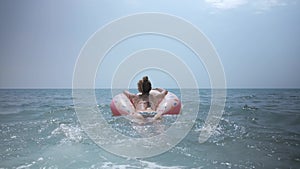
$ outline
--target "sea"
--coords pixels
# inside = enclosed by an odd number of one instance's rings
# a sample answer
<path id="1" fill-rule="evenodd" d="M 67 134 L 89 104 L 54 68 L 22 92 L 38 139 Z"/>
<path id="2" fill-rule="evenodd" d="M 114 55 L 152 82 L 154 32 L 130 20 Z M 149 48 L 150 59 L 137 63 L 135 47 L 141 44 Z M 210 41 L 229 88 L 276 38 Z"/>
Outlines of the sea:
<path id="1" fill-rule="evenodd" d="M 37 168 L 48 168 L 52 169 L 59 168 L 79 168 L 86 169 L 93 168 L 138 169 L 142 168 L 151 169 L 181 169 L 195 168 L 199 169 L 230 168 L 253 169 L 269 168 L 296 169 L 300 168 L 300 89 L 227 89 L 225 106 L 217 126 L 212 132 L 211 136 L 204 142 L 199 142 L 199 134 L 206 129 L 204 124 L 211 105 L 211 89 L 198 89 L 200 97 L 199 106 L 194 122 L 185 122 L 193 125 L 182 140 L 165 152 L 150 157 L 140 158 L 125 157 L 109 152 L 97 144 L 87 133 L 82 126 L 76 112 L 71 89 L 0 89 L 0 168 L 16 169 Z M 159 135 L 161 131 L 156 131 L 155 124 L 136 124 L 123 116 L 111 116 L 110 103 L 113 96 L 110 89 L 95 89 L 97 108 L 113 130 L 133 138 L 150 137 L 154 135 Z M 165 115 L 158 125 L 167 127 L 173 124 L 180 115 Z M 177 89 L 169 89 L 180 98 L 181 90 Z M 99 129 L 100 135 L 103 130 Z M 191 97 L 190 101 L 195 101 Z M 182 105 L 189 106 L 194 104 Z"/>

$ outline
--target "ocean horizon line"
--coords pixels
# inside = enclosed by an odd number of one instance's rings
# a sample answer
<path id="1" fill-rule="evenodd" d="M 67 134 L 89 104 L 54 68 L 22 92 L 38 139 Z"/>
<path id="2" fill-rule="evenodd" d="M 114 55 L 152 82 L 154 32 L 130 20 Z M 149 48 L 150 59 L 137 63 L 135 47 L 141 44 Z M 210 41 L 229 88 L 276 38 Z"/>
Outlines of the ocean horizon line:
<path id="1" fill-rule="evenodd" d="M 227 90 L 265 90 L 284 90 L 282 89 L 291 90 L 295 90 L 300 89 L 300 86 L 299 88 L 291 87 L 280 87 L 282 88 L 276 87 L 237 87 L 219 88 L 208 88 L 204 87 L 198 88 L 181 88 L 167 87 L 163 87 L 166 89 L 190 89 L 209 90 L 213 89 L 220 90 L 218 89 Z M 7 87 L 1 88 L 0 86 L 0 90 L 74 90 L 72 89 L 77 90 L 100 90 L 104 89 L 106 90 L 110 90 L 113 88 L 105 88 L 107 87 L 99 88 L 67 88 L 53 87 L 55 88 L 47 87 L 38 87 L 34 88 L 28 87 L 21 88 L 17 87 L 13 88 L 15 87 L 9 88 L 11 87 L 5 88 Z M 115 88 L 115 90 L 120 90 L 124 89 L 133 90 L 137 90 L 137 88 Z"/>

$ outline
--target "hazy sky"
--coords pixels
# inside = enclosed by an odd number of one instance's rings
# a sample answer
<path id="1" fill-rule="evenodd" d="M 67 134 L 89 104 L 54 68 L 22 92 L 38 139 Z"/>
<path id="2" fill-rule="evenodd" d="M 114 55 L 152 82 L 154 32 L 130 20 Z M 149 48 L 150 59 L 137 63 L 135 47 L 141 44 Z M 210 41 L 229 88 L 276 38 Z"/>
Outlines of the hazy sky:
<path id="1" fill-rule="evenodd" d="M 224 67 L 228 88 L 300 88 L 300 82 L 299 74 L 300 70 L 300 2 L 296 0 L 171 0 L 158 1 L 128 0 L 113 1 L 109 0 L 91 1 L 66 0 L 48 1 L 28 1 L 2 0 L 0 4 L 0 88 L 72 88 L 73 73 L 78 55 L 81 49 L 90 36 L 100 28 L 114 20 L 127 15 L 144 12 L 160 12 L 177 16 L 186 20 L 194 25 L 205 34 L 214 46 Z M 189 59 L 193 53 L 174 40 L 165 37 L 153 35 L 146 35 L 131 38 L 121 43 L 108 53 L 99 68 L 95 83 L 97 87 L 110 87 L 111 83 L 110 79 L 115 70 L 113 66 L 119 64 L 121 60 L 135 51 L 147 48 L 159 48 L 171 51 L 185 60 L 195 76 L 200 87 L 209 87 L 209 78 L 202 64 Z M 174 87 L 176 79 L 172 79 L 167 73 L 156 70 L 147 70 L 135 74 L 130 86 L 135 86 L 137 79 L 146 74 L 149 75 L 155 86 Z M 118 56 L 119 60 L 113 58 Z"/>

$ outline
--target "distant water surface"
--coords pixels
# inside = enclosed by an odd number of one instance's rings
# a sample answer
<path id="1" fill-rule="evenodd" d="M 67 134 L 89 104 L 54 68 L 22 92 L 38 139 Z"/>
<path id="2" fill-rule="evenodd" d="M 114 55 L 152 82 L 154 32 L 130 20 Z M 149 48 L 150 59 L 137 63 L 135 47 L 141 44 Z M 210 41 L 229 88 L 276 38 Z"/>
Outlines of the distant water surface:
<path id="1" fill-rule="evenodd" d="M 0 168 L 125 168 L 243 168 L 300 168 L 300 89 L 231 89 L 227 91 L 226 106 L 219 125 L 210 138 L 205 143 L 199 144 L 198 138 L 201 131 L 208 130 L 203 127 L 210 105 L 210 90 L 200 89 L 200 106 L 197 119 L 191 131 L 181 142 L 169 151 L 158 156 L 142 159 L 130 159 L 119 157 L 108 152 L 99 147 L 88 137 L 80 126 L 74 108 L 71 89 L 0 89 Z M 141 137 L 141 131 L 147 131 L 148 136 L 158 134 L 150 125 L 141 126 L 137 127 L 123 117 L 112 117 L 110 112 L 111 90 L 105 89 L 96 89 L 98 108 L 109 124 L 120 133 L 133 137 Z M 165 116 L 162 122 L 163 126 L 169 126 L 176 120 L 176 116 Z M 172 89 L 171 91 L 180 96 L 180 90 Z"/>

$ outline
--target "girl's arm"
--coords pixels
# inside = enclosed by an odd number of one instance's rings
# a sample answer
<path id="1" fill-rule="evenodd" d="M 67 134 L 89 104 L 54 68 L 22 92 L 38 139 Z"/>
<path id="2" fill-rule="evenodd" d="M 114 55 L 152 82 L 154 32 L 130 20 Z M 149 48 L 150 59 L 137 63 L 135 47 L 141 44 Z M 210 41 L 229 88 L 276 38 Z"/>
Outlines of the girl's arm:
<path id="1" fill-rule="evenodd" d="M 130 93 L 128 90 L 126 90 L 122 92 L 131 100 L 134 96 L 135 98 L 135 94 Z"/>

